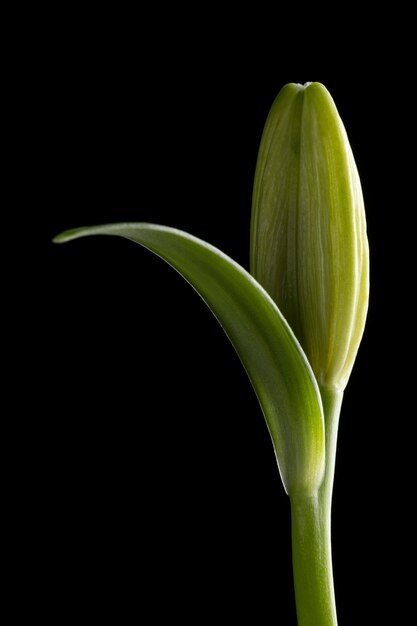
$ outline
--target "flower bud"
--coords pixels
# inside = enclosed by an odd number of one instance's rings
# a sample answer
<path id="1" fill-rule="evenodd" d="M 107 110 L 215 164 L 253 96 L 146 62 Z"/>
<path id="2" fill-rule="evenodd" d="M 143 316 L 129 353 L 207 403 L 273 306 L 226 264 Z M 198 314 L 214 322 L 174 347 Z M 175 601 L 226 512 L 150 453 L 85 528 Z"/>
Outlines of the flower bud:
<path id="1" fill-rule="evenodd" d="M 318 82 L 304 85 L 288 84 L 278 94 L 267 119 L 259 151 L 254 184 L 251 233 L 251 272 L 273 298 L 291 326 L 307 356 L 320 386 L 330 389 L 343 389 L 349 377 L 363 332 L 368 304 L 369 278 L 369 256 L 363 198 L 359 177 L 345 129 L 329 92 Z"/>

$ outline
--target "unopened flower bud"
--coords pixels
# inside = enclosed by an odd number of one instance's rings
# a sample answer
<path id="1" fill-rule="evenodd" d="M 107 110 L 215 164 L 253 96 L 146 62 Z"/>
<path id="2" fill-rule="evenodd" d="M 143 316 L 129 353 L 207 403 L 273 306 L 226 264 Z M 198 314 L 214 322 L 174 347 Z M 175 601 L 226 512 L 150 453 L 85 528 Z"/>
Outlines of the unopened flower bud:
<path id="1" fill-rule="evenodd" d="M 369 278 L 369 256 L 363 198 L 359 177 L 345 129 L 329 92 L 319 82 L 304 85 L 288 84 L 279 93 L 268 116 L 260 146 L 254 185 L 251 234 L 251 272 L 273 298 L 291 326 L 305 352 L 320 386 L 330 389 L 343 389 L 349 377 L 363 332 L 368 304 Z"/>

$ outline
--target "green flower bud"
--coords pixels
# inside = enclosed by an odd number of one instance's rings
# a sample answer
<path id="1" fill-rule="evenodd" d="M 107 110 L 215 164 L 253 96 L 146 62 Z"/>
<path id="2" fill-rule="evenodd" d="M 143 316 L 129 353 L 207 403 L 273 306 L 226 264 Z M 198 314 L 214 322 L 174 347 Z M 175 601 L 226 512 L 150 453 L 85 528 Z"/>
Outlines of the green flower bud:
<path id="1" fill-rule="evenodd" d="M 309 360 L 320 386 L 330 389 L 343 389 L 349 377 L 363 332 L 368 304 L 369 280 L 369 255 L 363 199 L 359 177 L 345 129 L 329 92 L 318 82 L 304 85 L 288 84 L 278 94 L 267 119 L 259 151 L 254 184 L 251 233 L 251 272 L 274 299 L 294 331 Z"/>

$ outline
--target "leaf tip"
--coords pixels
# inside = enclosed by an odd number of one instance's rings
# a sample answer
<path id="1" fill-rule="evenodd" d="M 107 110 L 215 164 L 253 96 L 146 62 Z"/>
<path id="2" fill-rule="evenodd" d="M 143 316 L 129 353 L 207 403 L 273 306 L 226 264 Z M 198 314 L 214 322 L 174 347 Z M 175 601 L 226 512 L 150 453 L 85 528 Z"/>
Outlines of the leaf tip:
<path id="1" fill-rule="evenodd" d="M 71 229 L 63 231 L 58 234 L 54 237 L 53 236 L 52 242 L 56 244 L 61 244 L 81 236 L 81 231 L 85 229 L 79 228 L 74 228 L 76 229 Z"/>
<path id="2" fill-rule="evenodd" d="M 65 242 L 66 240 L 65 236 L 64 238 L 64 233 L 61 233 L 52 238 L 52 243 L 56 244 L 60 244 Z"/>

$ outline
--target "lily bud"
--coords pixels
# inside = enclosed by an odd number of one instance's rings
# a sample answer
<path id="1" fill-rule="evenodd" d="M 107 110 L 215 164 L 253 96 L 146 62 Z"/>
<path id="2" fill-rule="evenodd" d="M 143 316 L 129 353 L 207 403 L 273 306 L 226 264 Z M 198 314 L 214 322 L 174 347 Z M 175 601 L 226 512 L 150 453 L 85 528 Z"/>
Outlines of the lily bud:
<path id="1" fill-rule="evenodd" d="M 320 386 L 330 389 L 345 389 L 363 333 L 368 304 L 369 282 L 369 255 L 363 199 L 359 176 L 345 130 L 332 98 L 324 86 L 318 83 L 307 83 L 306 85 L 288 84 L 278 94 L 267 119 L 259 151 L 254 184 L 251 233 L 251 272 L 273 298 L 291 326 L 307 356 Z"/>

